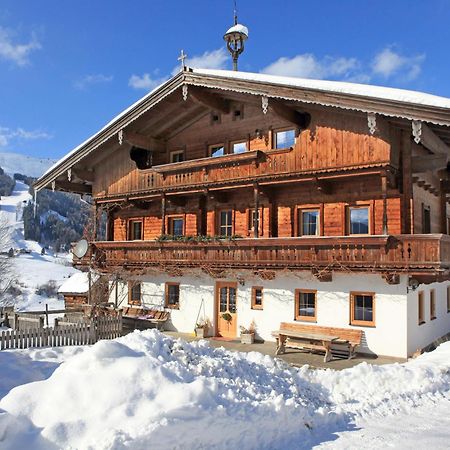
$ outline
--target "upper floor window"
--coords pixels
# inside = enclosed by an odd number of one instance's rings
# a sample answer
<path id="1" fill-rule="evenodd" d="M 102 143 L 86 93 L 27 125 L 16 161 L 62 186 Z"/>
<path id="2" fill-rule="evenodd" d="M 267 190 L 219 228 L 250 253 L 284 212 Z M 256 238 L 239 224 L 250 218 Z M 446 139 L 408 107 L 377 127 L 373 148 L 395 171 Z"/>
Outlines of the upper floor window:
<path id="1" fill-rule="evenodd" d="M 225 153 L 225 148 L 224 144 L 217 144 L 209 146 L 209 155 L 210 157 L 214 157 L 223 156 Z"/>
<path id="2" fill-rule="evenodd" d="M 240 153 L 244 153 L 248 148 L 247 141 L 241 141 L 239 142 L 235 142 L 231 144 L 231 153 L 237 154 Z"/>
<path id="3" fill-rule="evenodd" d="M 232 210 L 224 210 L 219 212 L 219 218 L 218 225 L 219 223 L 219 228 L 218 232 L 219 236 L 225 236 L 229 237 L 232 236 L 233 232 L 232 215 Z"/>
<path id="4" fill-rule="evenodd" d="M 179 283 L 175 283 L 169 282 L 167 284 L 166 282 L 165 297 L 165 305 L 166 307 L 175 309 L 179 309 L 179 304 L 180 288 Z"/>
<path id="5" fill-rule="evenodd" d="M 274 134 L 274 148 L 279 149 L 289 148 L 294 147 L 295 143 L 296 136 L 296 132 L 295 129 L 288 129 L 290 130 L 285 130 L 275 131 Z"/>
<path id="6" fill-rule="evenodd" d="M 130 220 L 129 221 L 129 240 L 142 240 L 143 236 L 143 222 L 141 219 L 135 220 L 137 219 L 132 219 Z"/>
<path id="7" fill-rule="evenodd" d="M 422 202 L 422 233 L 426 234 L 431 233 L 431 210 L 429 205 L 424 205 Z"/>
<path id="8" fill-rule="evenodd" d="M 185 160 L 184 154 L 184 150 L 176 150 L 178 151 L 174 151 L 170 152 L 170 163 L 174 163 L 181 162 Z"/>
<path id="9" fill-rule="evenodd" d="M 350 316 L 350 321 L 351 325 L 375 326 L 375 297 L 373 293 L 366 293 L 352 292 L 350 295 L 350 309 L 351 307 Z"/>
<path id="10" fill-rule="evenodd" d="M 306 210 L 299 210 L 299 234 L 301 235 L 310 236 L 319 235 L 320 233 L 319 220 L 320 214 L 318 209 L 310 209 Z"/>
<path id="11" fill-rule="evenodd" d="M 141 283 L 130 283 L 129 286 L 129 298 L 128 303 L 132 305 L 141 305 L 142 301 L 142 294 Z"/>
<path id="12" fill-rule="evenodd" d="M 170 235 L 175 236 L 183 236 L 184 234 L 184 218 L 182 217 L 169 217 L 168 220 L 168 230 Z"/>
<path id="13" fill-rule="evenodd" d="M 348 209 L 347 226 L 348 234 L 352 235 L 355 234 L 369 234 L 369 207 L 349 207 Z"/>

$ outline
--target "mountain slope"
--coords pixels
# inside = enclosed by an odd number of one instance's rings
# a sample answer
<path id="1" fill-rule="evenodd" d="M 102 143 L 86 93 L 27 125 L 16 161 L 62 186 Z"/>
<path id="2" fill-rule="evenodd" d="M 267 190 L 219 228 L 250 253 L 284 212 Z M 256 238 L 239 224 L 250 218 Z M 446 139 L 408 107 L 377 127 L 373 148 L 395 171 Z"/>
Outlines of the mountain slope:
<path id="1" fill-rule="evenodd" d="M 8 152 L 0 152 L 0 167 L 2 167 L 6 173 L 10 174 L 19 173 L 32 177 L 39 177 L 50 167 L 55 163 L 55 160 L 48 158 L 43 158 L 33 157 L 16 153 Z"/>

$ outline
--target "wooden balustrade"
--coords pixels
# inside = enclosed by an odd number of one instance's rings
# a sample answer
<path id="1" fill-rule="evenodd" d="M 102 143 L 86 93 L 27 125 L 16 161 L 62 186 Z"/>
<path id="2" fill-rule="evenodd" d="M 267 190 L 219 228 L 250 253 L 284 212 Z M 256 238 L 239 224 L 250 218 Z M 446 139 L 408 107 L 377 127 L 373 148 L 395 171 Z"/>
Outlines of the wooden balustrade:
<path id="1" fill-rule="evenodd" d="M 413 273 L 442 272 L 450 267 L 450 236 L 438 234 L 423 235 L 365 236 L 281 238 L 223 240 L 210 242 L 136 241 L 96 242 L 91 245 L 92 262 L 101 270 L 107 271 L 118 267 L 133 268 L 143 268 L 163 265 L 178 267 L 244 268 L 259 270 L 264 269 L 326 269 L 336 271 L 350 269 L 375 272 L 385 272 L 391 270 L 398 272 Z M 75 261 L 75 265 L 86 265 L 90 258 Z"/>

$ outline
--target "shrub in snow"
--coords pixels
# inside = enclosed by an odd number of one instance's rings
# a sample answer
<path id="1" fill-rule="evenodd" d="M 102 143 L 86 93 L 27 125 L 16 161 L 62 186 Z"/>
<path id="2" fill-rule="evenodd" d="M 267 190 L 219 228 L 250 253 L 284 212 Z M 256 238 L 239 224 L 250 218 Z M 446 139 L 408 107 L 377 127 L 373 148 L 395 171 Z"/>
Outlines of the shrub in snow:
<path id="1" fill-rule="evenodd" d="M 48 282 L 44 284 L 39 286 L 36 290 L 36 294 L 39 295 L 49 297 L 54 297 L 58 295 L 58 287 L 55 281 L 53 280 L 49 280 Z"/>

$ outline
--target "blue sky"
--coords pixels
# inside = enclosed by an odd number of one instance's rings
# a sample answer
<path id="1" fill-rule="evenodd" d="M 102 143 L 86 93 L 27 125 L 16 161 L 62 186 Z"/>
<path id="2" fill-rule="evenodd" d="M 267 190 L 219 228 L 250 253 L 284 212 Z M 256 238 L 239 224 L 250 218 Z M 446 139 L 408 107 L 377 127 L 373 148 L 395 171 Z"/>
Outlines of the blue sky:
<path id="1" fill-rule="evenodd" d="M 233 0 L 145 0 L 122 1 L 116 0 L 39 1 L 0 0 L 0 151 L 11 151 L 41 157 L 59 158 L 95 132 L 113 117 L 171 74 L 178 66 L 177 58 L 182 48 L 189 56 L 188 65 L 211 68 L 230 68 L 231 62 L 221 37 L 233 21 Z M 326 0 L 313 2 L 301 0 L 238 0 L 239 21 L 248 26 L 250 35 L 245 51 L 240 60 L 240 70 L 304 77 L 353 81 L 419 90 L 450 97 L 450 0 L 366 0 Z"/>

